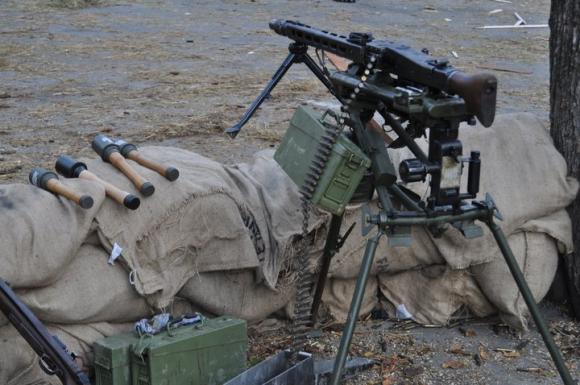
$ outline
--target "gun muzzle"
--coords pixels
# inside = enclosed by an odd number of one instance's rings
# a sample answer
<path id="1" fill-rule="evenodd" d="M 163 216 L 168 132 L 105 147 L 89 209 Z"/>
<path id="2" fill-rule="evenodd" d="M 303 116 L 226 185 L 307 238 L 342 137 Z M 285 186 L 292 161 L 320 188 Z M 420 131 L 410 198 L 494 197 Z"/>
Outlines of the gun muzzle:
<path id="1" fill-rule="evenodd" d="M 153 194 L 155 190 L 154 184 L 146 180 L 140 175 L 126 162 L 125 158 L 121 155 L 119 147 L 109 138 L 104 135 L 98 134 L 92 142 L 92 148 L 104 161 L 110 163 L 127 177 L 144 196 L 149 196 Z"/>
<path id="2" fill-rule="evenodd" d="M 29 175 L 29 179 L 30 183 L 42 189 L 64 197 L 67 199 L 72 201 L 84 209 L 88 209 L 92 207 L 94 203 L 94 201 L 92 197 L 88 195 L 82 195 L 76 192 L 68 186 L 66 186 L 59 181 L 57 174 L 43 168 L 33 168 Z"/>
<path id="3" fill-rule="evenodd" d="M 126 158 L 130 159 L 134 161 L 142 166 L 152 170 L 158 173 L 170 181 L 175 181 L 179 176 L 179 171 L 175 167 L 167 166 L 162 165 L 151 160 L 146 158 L 140 154 L 135 145 L 127 142 L 123 140 L 119 139 L 114 142 L 118 147 L 122 155 Z"/>
<path id="4" fill-rule="evenodd" d="M 120 189 L 110 183 L 103 180 L 88 170 L 86 164 L 77 161 L 70 156 L 62 155 L 56 160 L 55 168 L 58 173 L 68 178 L 78 178 L 95 181 L 103 186 L 108 197 L 132 210 L 136 210 L 140 205 L 140 199 L 136 196 Z"/>

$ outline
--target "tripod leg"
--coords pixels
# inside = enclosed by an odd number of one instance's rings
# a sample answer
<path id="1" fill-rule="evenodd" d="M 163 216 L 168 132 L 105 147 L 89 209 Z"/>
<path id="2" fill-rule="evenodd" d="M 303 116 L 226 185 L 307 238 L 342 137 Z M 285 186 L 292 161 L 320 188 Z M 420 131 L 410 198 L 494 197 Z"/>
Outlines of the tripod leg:
<path id="1" fill-rule="evenodd" d="M 313 325 L 316 324 L 317 320 L 318 311 L 327 277 L 332 258 L 335 253 L 339 238 L 340 229 L 342 222 L 342 216 L 332 215 L 332 217 L 322 257 L 322 264 L 320 272 L 318 274 L 318 279 L 311 309 L 312 321 Z"/>
<path id="2" fill-rule="evenodd" d="M 241 129 L 248 121 L 278 83 L 290 68 L 296 61 L 297 54 L 292 52 L 288 54 L 288 55 L 259 96 L 254 101 L 247 111 L 244 114 L 238 123 L 225 130 L 231 137 L 235 137 Z"/>
<path id="3" fill-rule="evenodd" d="M 562 356 L 551 335 L 528 286 L 515 258 L 507 240 L 503 232 L 497 224 L 490 220 L 487 224 L 492 232 L 497 243 L 505 259 L 511 273 L 523 297 L 539 331 L 551 356 L 565 385 L 575 385 L 576 383 L 572 378 L 565 364 Z"/>
<path id="4" fill-rule="evenodd" d="M 378 233 L 374 238 L 368 240 L 362 262 L 350 308 L 337 355 L 331 380 L 330 385 L 338 385 L 341 383 L 342 375 L 349 349 L 359 313 L 366 286 L 376 250 L 381 236 L 382 236 L 382 229 Z"/>

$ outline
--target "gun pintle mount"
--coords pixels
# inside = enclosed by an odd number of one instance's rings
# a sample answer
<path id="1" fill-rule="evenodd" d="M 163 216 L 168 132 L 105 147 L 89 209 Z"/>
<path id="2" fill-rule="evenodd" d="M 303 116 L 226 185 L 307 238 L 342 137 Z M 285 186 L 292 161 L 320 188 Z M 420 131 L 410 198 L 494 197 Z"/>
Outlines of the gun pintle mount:
<path id="1" fill-rule="evenodd" d="M 336 135 L 346 135 L 342 131 L 345 126 L 350 128 L 350 136 L 371 160 L 372 187 L 377 193 L 380 209 L 376 215 L 364 209 L 362 229 L 377 228 L 377 234 L 369 238 L 362 261 L 349 313 L 335 362 L 331 385 L 340 385 L 347 356 L 376 249 L 381 236 L 386 234 L 390 242 L 394 240 L 400 245 L 410 243 L 411 226 L 426 226 L 437 237 L 450 223 L 468 239 L 484 234 L 474 221 L 480 221 L 490 229 L 565 384 L 575 384 L 538 308 L 504 234 L 493 218 L 502 219 L 490 195 L 482 201 L 474 200 L 479 189 L 480 153 L 474 150 L 469 157 L 462 157 L 462 145 L 458 138 L 459 123 L 476 124 L 475 117 L 485 127 L 491 126 L 495 116 L 497 81 L 492 74 L 468 75 L 452 67 L 447 60 L 430 56 L 427 50 L 417 51 L 399 43 L 375 39 L 369 33 L 352 33 L 347 37 L 314 28 L 296 21 L 274 20 L 269 24 L 272 30 L 293 40 L 289 47 L 289 54 L 263 90 L 236 125 L 225 131 L 234 138 L 294 63 L 304 63 L 342 104 L 342 115 L 339 126 L 327 132 L 328 138 L 321 140 L 319 150 L 312 159 L 311 170 L 315 171 L 311 179 L 316 181 L 323 171 Z M 423 182 L 429 176 L 430 196 L 424 201 L 400 183 L 380 133 L 366 126 L 377 111 L 399 137 L 388 148 L 408 147 L 416 158 L 402 161 L 399 167 L 399 176 L 404 183 Z M 298 291 L 295 318 L 301 326 L 312 315 L 316 315 L 326 276 L 320 276 L 309 315 L 302 312 L 307 309 L 305 292 L 312 279 L 299 270 Z M 327 272 L 332 257 L 339 249 L 346 236 L 339 237 L 342 215 L 333 215 L 323 254 L 321 272 Z M 352 61 L 347 70 L 330 72 L 325 66 L 324 52 L 330 52 Z M 317 184 L 307 179 L 301 189 L 305 222 L 308 217 L 307 202 Z M 461 173 L 465 162 L 469 163 L 467 192 L 460 192 Z M 424 153 L 414 140 L 427 134 L 428 129 L 428 154 Z M 315 47 L 319 64 L 308 53 L 308 47 Z M 300 266 L 306 266 L 303 256 L 299 256 Z M 294 349 L 300 348 L 295 336 Z"/>

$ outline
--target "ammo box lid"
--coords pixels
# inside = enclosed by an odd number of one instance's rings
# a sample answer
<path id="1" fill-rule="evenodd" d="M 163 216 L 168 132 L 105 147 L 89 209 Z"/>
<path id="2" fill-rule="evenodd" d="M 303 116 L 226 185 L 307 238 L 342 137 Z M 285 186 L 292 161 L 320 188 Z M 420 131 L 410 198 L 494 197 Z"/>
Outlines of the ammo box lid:
<path id="1" fill-rule="evenodd" d="M 218 345 L 229 345 L 234 343 L 247 342 L 246 321 L 225 316 L 212 319 L 206 319 L 201 323 L 193 325 L 184 326 L 150 337 L 146 337 L 140 342 L 146 346 L 145 350 L 150 360 L 155 357 L 188 351 L 194 351 Z"/>

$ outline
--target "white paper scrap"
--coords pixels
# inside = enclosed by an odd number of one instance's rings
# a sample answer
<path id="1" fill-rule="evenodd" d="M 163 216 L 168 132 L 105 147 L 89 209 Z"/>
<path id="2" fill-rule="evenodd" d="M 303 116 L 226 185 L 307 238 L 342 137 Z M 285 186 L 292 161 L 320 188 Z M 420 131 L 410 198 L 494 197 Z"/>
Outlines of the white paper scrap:
<path id="1" fill-rule="evenodd" d="M 122 248 L 116 243 L 114 243 L 108 262 L 110 265 L 114 265 L 114 263 L 122 253 Z"/>
<path id="2" fill-rule="evenodd" d="M 404 304 L 401 304 L 396 307 L 396 315 L 397 319 L 401 320 L 405 320 L 412 319 L 412 316 Z"/>

